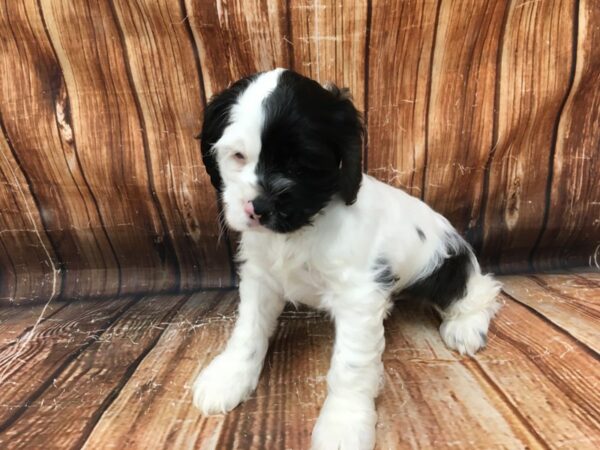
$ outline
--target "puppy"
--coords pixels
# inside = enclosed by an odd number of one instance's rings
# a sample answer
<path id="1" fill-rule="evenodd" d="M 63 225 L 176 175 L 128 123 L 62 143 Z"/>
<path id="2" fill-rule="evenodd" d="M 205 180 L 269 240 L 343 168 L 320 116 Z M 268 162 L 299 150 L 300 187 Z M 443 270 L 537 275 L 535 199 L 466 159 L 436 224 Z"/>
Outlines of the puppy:
<path id="1" fill-rule="evenodd" d="M 442 316 L 440 334 L 446 345 L 462 354 L 472 355 L 485 345 L 489 322 L 500 306 L 496 299 L 500 286 L 490 275 L 483 275 L 470 247 L 446 219 L 415 198 L 362 173 L 361 162 L 363 131 L 361 118 L 345 91 L 331 85 L 325 87 L 292 71 L 278 69 L 241 79 L 213 98 L 205 110 L 201 146 L 204 164 L 222 200 L 227 224 L 242 234 L 239 247 L 240 293 L 239 317 L 224 351 L 198 376 L 193 387 L 194 404 L 205 414 L 226 413 L 246 399 L 257 385 L 269 341 L 286 301 L 305 304 L 329 312 L 335 324 L 335 346 L 327 379 L 329 392 L 313 431 L 312 449 L 372 449 L 375 443 L 376 401 L 383 370 L 381 358 L 384 347 L 384 319 L 391 305 L 391 294 L 403 291 L 431 302 Z"/>

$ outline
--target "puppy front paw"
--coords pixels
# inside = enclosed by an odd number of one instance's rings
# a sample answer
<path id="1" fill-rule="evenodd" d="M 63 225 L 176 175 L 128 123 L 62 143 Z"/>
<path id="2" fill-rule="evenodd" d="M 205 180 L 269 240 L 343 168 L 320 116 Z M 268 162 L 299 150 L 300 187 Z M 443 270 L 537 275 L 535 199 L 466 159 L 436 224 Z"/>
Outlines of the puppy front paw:
<path id="1" fill-rule="evenodd" d="M 313 431 L 311 450 L 373 450 L 375 443 L 377 416 L 373 400 L 355 400 L 336 397 L 329 395 L 326 400 Z"/>
<path id="2" fill-rule="evenodd" d="M 256 387 L 261 367 L 249 362 L 244 362 L 243 358 L 237 358 L 233 355 L 223 353 L 215 358 L 208 367 L 203 370 L 196 379 L 193 386 L 193 403 L 204 415 L 219 414 L 227 413 L 249 397 Z"/>

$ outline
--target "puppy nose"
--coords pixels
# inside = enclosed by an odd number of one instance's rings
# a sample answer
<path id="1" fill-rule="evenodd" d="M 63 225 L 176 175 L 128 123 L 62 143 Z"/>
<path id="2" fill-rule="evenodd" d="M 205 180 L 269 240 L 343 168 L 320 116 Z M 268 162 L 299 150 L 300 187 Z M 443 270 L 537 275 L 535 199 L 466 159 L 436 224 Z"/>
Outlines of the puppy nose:
<path id="1" fill-rule="evenodd" d="M 255 213 L 253 202 L 251 201 L 247 201 L 244 206 L 244 212 L 252 219 L 256 219 L 256 220 L 260 218 L 260 215 Z"/>

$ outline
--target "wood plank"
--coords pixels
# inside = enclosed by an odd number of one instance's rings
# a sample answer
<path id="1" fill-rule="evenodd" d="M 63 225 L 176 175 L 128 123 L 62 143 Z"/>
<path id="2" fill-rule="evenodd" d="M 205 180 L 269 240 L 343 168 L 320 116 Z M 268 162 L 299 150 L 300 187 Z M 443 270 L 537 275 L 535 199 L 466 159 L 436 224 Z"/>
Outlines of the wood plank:
<path id="1" fill-rule="evenodd" d="M 427 150 L 425 174 L 422 196 L 427 203 L 444 214 L 460 232 L 466 233 L 475 245 L 479 246 L 478 224 L 483 198 L 484 174 L 485 166 L 490 154 L 493 150 L 494 114 L 497 71 L 497 54 L 503 31 L 505 11 L 508 6 L 506 0 L 483 2 L 476 0 L 465 0 L 452 2 L 441 2 L 434 46 L 431 73 L 427 131 Z"/>
<path id="2" fill-rule="evenodd" d="M 190 387 L 196 375 L 222 348 L 235 321 L 236 291 L 196 293 L 186 301 L 181 296 L 152 298 L 136 303 L 119 316 L 124 300 L 80 302 L 69 304 L 39 326 L 32 341 L 10 367 L 20 366 L 8 379 L 9 392 L 0 391 L 0 406 L 29 404 L 0 427 L 0 445 L 10 448 L 32 448 L 52 442 L 61 447 L 80 447 L 86 437 L 85 448 L 250 448 L 308 448 L 312 428 L 326 394 L 325 380 L 333 343 L 333 326 L 320 312 L 286 309 L 277 330 L 256 393 L 229 415 L 205 418 L 192 406 Z M 544 310 L 537 314 L 504 295 L 505 305 L 492 325 L 488 347 L 473 359 L 456 355 L 444 346 L 437 331 L 439 321 L 430 313 L 417 312 L 408 304 L 399 303 L 386 323 L 385 384 L 379 400 L 378 448 L 536 448 L 563 447 L 585 449 L 600 445 L 600 394 L 596 392 L 600 374 L 596 368 L 599 355 L 567 333 Z M 552 275 L 503 278 L 509 289 L 529 289 L 531 283 L 556 300 L 573 297 L 579 304 L 597 308 L 596 282 L 576 275 Z M 0 371 L 8 366 L 2 363 L 10 346 L 0 349 Z M 529 292 L 532 301 L 540 297 L 539 293 Z M 565 317 L 578 311 L 562 311 Z M 565 301 L 574 308 L 575 300 Z"/>
<path id="3" fill-rule="evenodd" d="M 40 322 L 47 320 L 60 310 L 66 306 L 65 302 L 52 301 L 47 304 L 25 305 L 17 305 L 13 304 L 6 306 L 0 306 L 0 348 L 15 343 L 25 335 L 42 314 Z"/>
<path id="4" fill-rule="evenodd" d="M 556 127 L 572 81 L 573 59 L 573 30 L 576 25 L 574 14 L 575 0 L 557 2 L 533 1 L 510 2 L 504 37 L 502 42 L 498 85 L 497 120 L 493 155 L 489 167 L 484 224 L 484 252 L 494 267 L 500 266 L 511 272 L 530 268 L 529 257 L 542 230 L 547 196 L 545 187 L 550 176 Z"/>
<path id="5" fill-rule="evenodd" d="M 152 448 L 163 447 L 182 448 L 201 447 L 211 441 L 213 434 L 217 435 L 224 417 L 202 418 L 191 402 L 190 386 L 198 369 L 209 361 L 223 345 L 233 323 L 236 294 L 232 292 L 195 293 L 182 307 L 163 333 L 159 341 L 141 363 L 114 401 L 102 416 L 85 443 L 84 448 Z"/>
<path id="6" fill-rule="evenodd" d="M 225 417 L 214 448 L 248 448 L 253 449 L 272 448 L 301 449 L 310 447 L 310 437 L 320 410 L 326 396 L 326 378 L 333 347 L 333 327 L 329 320 L 320 313 L 304 309 L 298 311 L 290 306 L 282 315 L 277 331 L 273 339 L 257 389 L 250 398 L 230 414 Z"/>
<path id="7" fill-rule="evenodd" d="M 0 350 L 0 378 L 3 388 L 0 392 L 0 431 L 6 429 L 28 406 L 33 399 L 51 383 L 65 365 L 86 347 L 93 343 L 122 312 L 132 304 L 132 298 L 122 298 L 114 300 L 82 301 L 73 303 L 62 309 L 52 317 L 28 332 L 28 336 Z"/>
<path id="8" fill-rule="evenodd" d="M 43 448 L 49 443 L 56 448 L 79 448 L 99 417 L 140 362 L 157 341 L 178 309 L 187 300 L 186 296 L 173 296 L 146 297 L 139 300 L 110 326 L 105 332 L 68 365 L 62 371 L 36 400 L 29 403 L 26 411 L 6 430 L 0 434 L 0 444 L 5 448 Z"/>
<path id="9" fill-rule="evenodd" d="M 536 267 L 586 265 L 599 267 L 600 257 L 600 183 L 596 180 L 600 169 L 600 49 L 597 43 L 600 39 L 600 30 L 597 25 L 600 21 L 600 3 L 596 0 L 580 0 L 579 5 L 576 50 L 576 63 L 573 86 L 561 115 L 556 142 L 556 151 L 552 168 L 553 174 L 550 190 L 548 221 L 535 256 L 539 263 Z"/>
<path id="10" fill-rule="evenodd" d="M 103 416 L 85 444 L 86 448 L 108 448 L 125 444 L 128 448 L 168 447 L 231 448 L 308 448 L 313 426 L 326 393 L 325 380 L 333 343 L 333 326 L 319 313 L 286 311 L 273 341 L 257 391 L 245 402 L 228 415 L 204 418 L 192 407 L 189 389 L 198 370 L 209 362 L 221 348 L 233 325 L 232 304 L 235 293 L 226 298 L 188 302 Z M 478 385 L 478 381 L 456 357 L 443 346 L 431 317 L 423 319 L 430 323 L 427 328 L 403 309 L 395 312 L 388 324 L 388 346 L 386 352 L 386 384 L 379 401 L 380 421 L 378 428 L 380 448 L 430 447 L 449 448 L 458 444 L 465 446 L 498 444 L 510 448 L 526 446 L 536 449 L 536 440 L 493 390 Z M 493 433 L 489 428 L 490 420 L 495 424 Z M 453 412 L 450 418 L 447 413 L 450 406 Z"/>
<path id="11" fill-rule="evenodd" d="M 326 391 L 324 374 L 327 369 L 332 344 L 331 327 L 320 314 L 289 311 L 285 312 L 268 356 L 258 388 L 251 398 L 226 416 L 203 417 L 191 404 L 191 385 L 200 368 L 204 367 L 222 349 L 234 323 L 235 292 L 208 298 L 197 297 L 184 306 L 153 350 L 148 355 L 93 431 L 84 448 L 110 447 L 114 445 L 126 445 L 130 448 L 145 448 L 149 446 L 206 448 L 307 448 L 311 432 Z M 147 426 L 157 431 L 149 435 Z"/>
<path id="12" fill-rule="evenodd" d="M 11 151 L 11 146 L 4 133 L 4 127 L 0 117 L 0 304 L 51 298 L 60 292 L 62 279 L 58 271 L 59 264 L 52 246 L 44 229 L 39 212 L 25 177 Z M 0 65 L 0 70 L 5 70 L 4 65 Z"/>
<path id="13" fill-rule="evenodd" d="M 48 237 L 39 241 L 37 253 L 47 251 L 51 257 L 40 257 L 40 261 L 54 262 L 54 274 L 58 268 L 70 269 L 63 273 L 63 287 L 70 286 L 66 290 L 88 296 L 99 292 L 112 293 L 118 292 L 118 277 L 115 270 L 114 255 L 103 231 L 91 193 L 82 181 L 82 175 L 72 144 L 72 132 L 64 82 L 60 67 L 44 29 L 44 23 L 35 1 L 21 2 L 3 2 L 0 8 L 0 28 L 3 38 L 0 43 L 2 77 L 0 77 L 0 114 L 5 136 L 11 143 L 14 160 L 8 162 L 18 179 L 10 181 L 24 194 L 29 191 L 37 204 L 35 210 L 28 196 L 22 197 L 22 206 L 27 215 L 16 229 L 34 229 L 41 237 L 44 227 Z M 32 237 L 20 237 L 25 245 Z M 24 176 L 14 171 L 15 162 Z M 30 267 L 31 273 L 35 273 L 36 266 Z M 19 297 L 29 295 L 24 291 Z M 35 282 L 42 283 L 39 277 Z M 3 155 L 7 149 L 3 146 Z"/>
<path id="14" fill-rule="evenodd" d="M 76 185 L 87 185 L 95 201 L 100 228 L 106 235 L 108 248 L 114 253 L 114 257 L 103 262 L 100 266 L 117 272 L 117 287 L 121 293 L 174 289 L 178 287 L 177 263 L 160 209 L 155 198 L 144 145 L 144 124 L 138 114 L 133 89 L 128 77 L 127 58 L 120 40 L 119 29 L 108 2 L 44 1 L 40 2 L 48 32 L 64 77 L 63 95 L 70 108 L 73 159 L 78 161 L 82 174 Z M 69 285 L 64 294 L 71 297 L 78 293 L 77 288 Z M 73 213 L 81 215 L 83 211 L 77 210 Z"/>
<path id="15" fill-rule="evenodd" d="M 353 96 L 354 103 L 361 112 L 365 110 L 367 23 L 367 0 L 302 0 L 289 3 L 290 7 L 289 11 L 290 31 L 292 45 L 291 68 L 322 83 L 330 81 L 341 87 L 348 87 Z"/>
<path id="16" fill-rule="evenodd" d="M 600 285 L 600 272 L 594 271 L 576 271 L 575 276 L 587 279 L 599 285 Z"/>
<path id="17" fill-rule="evenodd" d="M 553 274 L 551 275 L 539 275 L 502 277 L 500 281 L 504 282 L 503 290 L 513 298 L 533 309 L 583 343 L 600 354 L 600 333 L 598 328 L 600 321 L 600 286 L 571 274 Z"/>
<path id="18" fill-rule="evenodd" d="M 202 0 L 185 0 L 185 6 L 191 28 L 199 53 L 206 97 L 209 98 L 240 78 L 258 71 L 269 70 L 278 67 L 289 67 L 290 60 L 288 27 L 286 19 L 286 2 L 282 0 L 240 0 L 229 2 L 206 2 Z"/>
<path id="19" fill-rule="evenodd" d="M 128 67 L 131 73 L 132 87 L 139 103 L 152 177 L 150 181 L 164 217 L 165 225 L 179 262 L 179 288 L 189 290 L 204 287 L 222 287 L 231 285 L 231 265 L 225 240 L 219 240 L 217 197 L 204 168 L 196 137 L 201 127 L 201 115 L 204 96 L 199 65 L 194 63 L 197 58 L 185 11 L 172 0 L 113 1 L 117 21 L 123 35 Z"/>
<path id="20" fill-rule="evenodd" d="M 368 158 L 365 163 L 368 173 L 413 195 L 421 197 L 422 193 L 427 141 L 427 118 L 430 82 L 431 62 L 439 1 L 409 0 L 393 8 L 389 2 L 379 1 L 372 3 L 371 22 L 368 32 L 368 93 L 366 117 L 368 128 Z"/>
<path id="21" fill-rule="evenodd" d="M 567 334 L 561 333 L 557 327 L 530 312 L 526 307 L 505 297 L 505 305 L 492 325 L 490 332 L 492 346 L 475 358 L 476 364 L 468 364 L 476 374 L 479 370 L 482 376 L 494 384 L 514 410 L 547 445 L 556 448 L 596 449 L 600 444 L 600 392 L 597 388 L 600 382 L 600 372 L 598 368 L 598 355 Z"/>
<path id="22" fill-rule="evenodd" d="M 378 448 L 540 448 L 539 440 L 505 403 L 502 397 L 464 364 L 468 358 L 462 358 L 445 347 L 438 333 L 439 320 L 432 314 L 414 310 L 408 305 L 398 305 L 386 323 L 386 350 L 384 354 L 385 385 L 378 401 L 379 420 L 378 427 Z M 497 345 L 493 337 L 488 344 L 488 349 Z M 487 358 L 489 349 L 480 354 Z"/>

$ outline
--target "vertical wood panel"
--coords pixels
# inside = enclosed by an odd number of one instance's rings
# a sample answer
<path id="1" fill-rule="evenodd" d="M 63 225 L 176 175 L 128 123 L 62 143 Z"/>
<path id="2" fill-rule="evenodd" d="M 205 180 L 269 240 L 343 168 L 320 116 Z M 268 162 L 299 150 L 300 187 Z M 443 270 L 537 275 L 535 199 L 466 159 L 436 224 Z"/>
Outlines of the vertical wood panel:
<path id="1" fill-rule="evenodd" d="M 180 269 L 180 288 L 187 290 L 201 287 L 227 286 L 230 282 L 230 270 L 227 249 L 223 240 L 219 243 L 219 232 L 217 222 L 218 211 L 215 194 L 202 163 L 198 142 L 194 138 L 200 129 L 203 93 L 191 36 L 188 32 L 184 11 L 173 1 L 138 0 L 134 1 L 113 1 L 125 42 L 128 66 L 140 107 L 152 179 L 150 181 L 160 206 L 168 232 L 168 239 L 174 245 Z"/>
<path id="2" fill-rule="evenodd" d="M 537 267 L 544 267 L 578 265 L 593 265 L 600 261 L 600 183 L 598 179 L 600 172 L 600 45 L 600 3 L 596 0 L 580 0 L 579 5 L 575 77 L 574 84 L 560 119 L 557 136 L 556 151 L 553 164 L 553 174 L 549 192 L 548 220 L 534 260 Z"/>
<path id="3" fill-rule="evenodd" d="M 75 294 L 88 295 L 118 292 L 119 286 L 114 254 L 104 232 L 93 197 L 83 180 L 81 168 L 75 155 L 63 76 L 49 41 L 36 2 L 3 2 L 0 6 L 2 38 L 2 76 L 0 80 L 0 112 L 7 136 L 13 146 L 15 159 L 26 175 L 32 194 L 37 200 L 40 216 L 65 270 L 63 289 L 69 295 Z"/>
<path id="4" fill-rule="evenodd" d="M 423 191 L 423 199 L 434 208 L 444 213 L 459 230 L 469 235 L 474 231 L 479 217 L 482 197 L 485 164 L 492 149 L 493 125 L 497 54 L 507 2 L 503 0 L 488 2 L 467 0 L 455 2 L 441 2 L 434 52 L 428 117 L 426 170 Z"/>
<path id="5" fill-rule="evenodd" d="M 354 101 L 360 112 L 365 110 L 365 72 L 367 36 L 367 0 L 300 0 L 290 2 L 289 16 L 293 54 L 292 65 L 293 69 L 322 83 L 331 81 L 340 87 L 349 87 Z"/>
<path id="6" fill-rule="evenodd" d="M 6 137 L 0 132 L 0 297 L 0 302 L 4 300 L 14 301 L 51 298 L 60 292 L 62 279 L 59 273 L 59 264 L 40 218 L 39 212 L 26 180 L 12 153 Z"/>
<path id="7" fill-rule="evenodd" d="M 395 1 L 385 0 L 238 0 L 210 2 L 202 0 L 124 1 L 0 0 L 0 112 L 1 136 L 0 195 L 0 299 L 45 298 L 62 291 L 64 296 L 104 295 L 230 285 L 234 282 L 229 233 L 219 238 L 217 197 L 203 170 L 198 145 L 191 137 L 199 131 L 205 100 L 245 74 L 288 66 L 321 82 L 329 81 L 351 88 L 357 108 L 364 111 L 368 128 L 365 167 L 369 173 L 421 197 L 451 220 L 475 245 L 489 267 L 509 271 L 590 263 L 600 258 L 600 183 L 595 182 L 600 168 L 600 55 L 596 47 L 600 5 L 592 0 Z"/>
<path id="8" fill-rule="evenodd" d="M 513 269 L 525 269 L 529 267 L 528 258 L 542 227 L 546 197 L 546 188 L 553 151 L 556 124 L 564 101 L 569 90 L 572 71 L 573 51 L 574 1 L 562 1 L 555 0 L 539 2 L 511 2 L 503 43 L 499 84 L 497 140 L 489 174 L 489 188 L 484 226 L 484 251 L 495 265 L 509 267 Z"/>
<path id="9" fill-rule="evenodd" d="M 63 71 L 71 109 L 73 141 L 83 179 L 81 183 L 93 191 L 102 227 L 116 256 L 121 292 L 133 292 L 141 290 L 162 290 L 177 287 L 174 261 L 169 241 L 164 239 L 164 228 L 157 205 L 153 201 L 144 151 L 143 126 L 140 121 L 126 71 L 126 62 L 116 23 L 107 2 L 44 1 L 40 2 L 50 37 Z"/>
<path id="10" fill-rule="evenodd" d="M 439 2 L 434 0 L 410 0 L 391 7 L 386 1 L 373 1 L 368 48 L 368 108 L 367 112 L 369 149 L 367 165 L 369 173 L 416 196 L 421 198 L 425 163 L 427 136 L 427 119 L 432 53 Z"/>
<path id="11" fill-rule="evenodd" d="M 208 98 L 225 88 L 238 79 L 258 71 L 269 70 L 278 67 L 287 67 L 289 63 L 289 39 L 287 35 L 286 4 L 285 0 L 234 0 L 230 2 L 208 2 L 201 0 L 184 0 L 191 27 L 199 50 L 205 90 Z"/>

